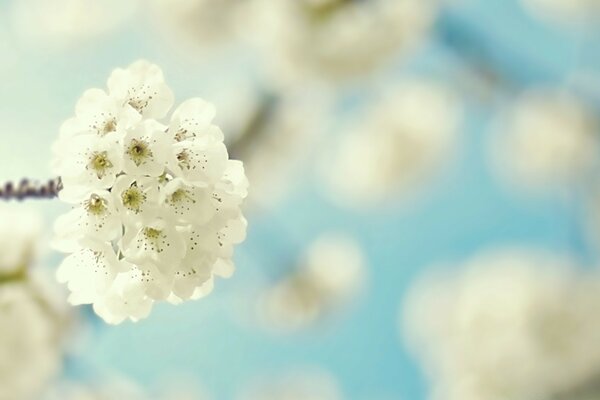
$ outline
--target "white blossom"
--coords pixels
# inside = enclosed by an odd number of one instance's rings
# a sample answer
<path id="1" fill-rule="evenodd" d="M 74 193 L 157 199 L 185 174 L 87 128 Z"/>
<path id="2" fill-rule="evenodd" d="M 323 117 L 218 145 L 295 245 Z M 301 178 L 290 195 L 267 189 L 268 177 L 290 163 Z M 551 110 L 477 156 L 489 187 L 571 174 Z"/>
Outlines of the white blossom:
<path id="1" fill-rule="evenodd" d="M 567 259 L 546 253 L 518 250 L 489 252 L 471 260 L 459 271 L 435 274 L 419 282 L 413 289 L 404 307 L 403 325 L 415 352 L 420 358 L 433 383 L 433 399 L 491 399 L 546 399 L 575 390 L 596 376 L 600 368 L 600 351 L 596 345 L 600 337 L 600 325 L 596 313 L 600 299 L 600 278 L 596 273 L 580 271 Z"/>
<path id="2" fill-rule="evenodd" d="M 366 1 L 332 0 L 319 1 L 309 0 L 262 0 L 257 2 L 261 9 L 260 28 L 264 33 L 264 44 L 269 56 L 269 65 L 275 67 L 276 76 L 280 77 L 284 83 L 308 77 L 324 78 L 329 81 L 341 78 L 351 78 L 364 75 L 372 71 L 394 55 L 401 51 L 410 49 L 423 38 L 434 20 L 439 6 L 437 0 L 378 0 Z"/>
<path id="3" fill-rule="evenodd" d="M 370 206 L 404 194 L 440 171 L 454 155 L 459 139 L 458 130 L 461 117 L 461 112 L 456 96 L 445 87 L 431 82 L 415 80 L 402 82 L 393 91 L 374 103 L 364 118 L 353 124 L 339 145 L 325 155 L 321 167 L 325 189 L 336 203 L 353 206 Z"/>
<path id="4" fill-rule="evenodd" d="M 113 132 L 117 132 L 121 134 L 136 124 L 141 120 L 141 116 L 131 107 L 124 107 L 120 101 L 108 95 L 105 91 L 98 89 L 91 89 L 86 91 L 76 105 L 75 114 L 76 116 L 66 121 L 61 128 L 61 139 L 70 139 L 74 136 L 85 134 L 92 134 L 101 137 Z"/>
<path id="5" fill-rule="evenodd" d="M 360 247 L 354 240 L 339 234 L 325 234 L 312 243 L 301 261 L 300 267 L 289 275 L 266 290 L 259 302 L 259 314 L 270 327 L 287 331 L 306 327 L 352 302 L 365 286 L 366 276 L 366 262 Z"/>
<path id="6" fill-rule="evenodd" d="M 126 133 L 124 137 L 123 172 L 130 176 L 142 176 L 157 177 L 163 174 L 165 165 L 172 155 L 169 147 L 170 143 L 169 136 L 165 134 L 166 127 L 153 120 L 147 120 Z"/>
<path id="7" fill-rule="evenodd" d="M 135 321 L 147 317 L 155 301 L 178 303 L 206 295 L 212 288 L 214 275 L 228 277 L 233 272 L 233 246 L 244 240 L 247 225 L 240 208 L 247 193 L 248 184 L 241 161 L 229 160 L 220 129 L 212 123 L 215 113 L 214 106 L 201 99 L 191 99 L 181 105 L 166 124 L 157 119 L 166 116 L 173 102 L 173 94 L 165 82 L 160 67 L 139 60 L 126 69 L 116 69 L 108 80 L 108 92 L 95 89 L 86 92 L 78 104 L 75 117 L 64 125 L 59 139 L 54 147 L 54 170 L 62 179 L 64 187 L 60 193 L 61 199 L 73 205 L 73 209 L 57 220 L 55 247 L 69 254 L 58 269 L 58 279 L 67 284 L 71 292 L 70 301 L 74 304 L 93 304 L 95 311 L 108 322 L 116 324 L 128 319 Z"/>
<path id="8" fill-rule="evenodd" d="M 174 135 L 177 141 L 182 141 L 200 136 L 208 135 L 219 141 L 224 139 L 223 135 L 219 128 L 212 124 L 212 120 L 216 117 L 216 109 L 212 104 L 198 98 L 184 101 L 175 111 L 172 116 L 169 128 L 169 132 Z"/>
<path id="9" fill-rule="evenodd" d="M 597 137 L 598 123 L 592 112 L 576 98 L 556 90 L 536 89 L 524 93 L 497 122 L 490 146 L 493 164 L 499 174 L 509 182 L 518 184 L 525 188 L 555 187 L 560 188 L 583 180 L 591 174 L 598 165 L 597 155 L 600 150 L 600 142 Z"/>
<path id="10" fill-rule="evenodd" d="M 116 181 L 110 192 L 114 198 L 114 202 L 122 219 L 133 222 L 137 220 L 146 220 L 154 218 L 160 215 L 160 195 L 159 188 L 161 184 L 154 178 L 148 177 L 135 177 L 127 175 L 121 175 Z"/>
<path id="11" fill-rule="evenodd" d="M 145 118 L 154 118 L 159 119 L 165 117 L 173 105 L 174 100 L 174 96 L 171 90 L 165 82 L 162 70 L 156 65 L 140 60 L 132 64 L 126 69 L 118 68 L 113 71 L 107 82 L 110 96 L 121 102 L 122 105 L 129 105 L 137 111 Z"/>
<path id="12" fill-rule="evenodd" d="M 103 242 L 109 242 L 118 238 L 121 233 L 121 222 L 113 199 L 111 195 L 108 191 L 93 191 L 82 201 L 80 206 L 71 210 L 71 211 L 57 219 L 56 224 L 56 230 L 63 243 L 71 241 L 82 241 L 93 239 Z"/>
<path id="13" fill-rule="evenodd" d="M 122 170 L 123 158 L 118 138 L 119 134 L 115 132 L 100 138 L 89 135 L 79 135 L 68 141 L 61 141 L 63 151 L 55 162 L 56 166 L 55 171 L 60 174 L 63 184 L 67 189 L 62 196 L 65 201 L 72 202 L 81 200 L 81 196 L 87 194 L 85 189 L 108 189 L 114 185 L 118 173 Z"/>
<path id="14" fill-rule="evenodd" d="M 212 136 L 208 136 L 197 137 L 192 140 L 185 140 L 174 144 L 173 148 L 175 151 L 176 161 L 172 168 L 188 183 L 192 185 L 200 186 L 215 179 L 223 174 L 227 165 L 228 156 L 225 146 L 221 140 L 217 140 Z"/>

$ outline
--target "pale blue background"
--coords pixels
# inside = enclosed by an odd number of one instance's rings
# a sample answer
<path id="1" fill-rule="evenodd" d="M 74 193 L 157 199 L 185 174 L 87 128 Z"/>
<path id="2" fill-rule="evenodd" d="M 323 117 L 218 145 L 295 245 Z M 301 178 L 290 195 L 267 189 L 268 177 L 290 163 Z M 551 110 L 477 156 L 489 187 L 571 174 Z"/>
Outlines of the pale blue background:
<path id="1" fill-rule="evenodd" d="M 108 328 L 96 320 L 83 355 L 69 357 L 69 374 L 88 379 L 98 372 L 114 369 L 146 385 L 166 373 L 182 372 L 193 375 L 218 399 L 230 399 L 255 376 L 315 365 L 324 367 L 338 379 L 347 399 L 426 399 L 426 381 L 403 343 L 397 320 L 404 292 L 418 274 L 431 264 L 457 262 L 486 247 L 520 244 L 573 253 L 583 261 L 596 261 L 595 251 L 583 236 L 582 207 L 575 192 L 561 195 L 554 193 L 531 195 L 516 193 L 500 182 L 490 169 L 486 151 L 487 128 L 496 110 L 509 99 L 516 91 L 497 91 L 490 100 L 480 99 L 458 84 L 457 88 L 465 95 L 466 112 L 460 156 L 417 200 L 358 213 L 336 207 L 318 190 L 315 176 L 306 173 L 283 202 L 267 213 L 249 213 L 249 239 L 239 247 L 236 257 L 238 272 L 230 281 L 218 281 L 215 293 L 205 300 L 176 307 L 159 305 L 147 321 Z M 22 45 L 14 38 L 19 54 L 18 66 L 9 69 L 0 81 L 0 124 L 2 138 L 0 178 L 47 177 L 49 150 L 61 121 L 71 115 L 75 101 L 86 88 L 103 85 L 110 70 L 144 57 L 161 65 L 179 100 L 213 91 L 231 76 L 261 76 L 252 54 L 239 54 L 236 61 L 206 63 L 195 57 L 182 57 L 140 23 L 78 48 L 58 51 Z M 455 54 L 470 54 L 477 62 L 492 66 L 518 90 L 533 84 L 563 84 L 574 68 L 584 67 L 597 72 L 600 61 L 597 31 L 556 27 L 533 19 L 513 0 L 466 1 L 442 14 L 431 40 L 407 63 L 399 61 L 373 79 L 380 84 L 408 73 L 435 77 L 456 84 L 455 76 L 468 67 Z M 305 246 L 319 233 L 331 230 L 344 230 L 354 235 L 363 246 L 371 269 L 368 291 L 344 314 L 313 329 L 293 335 L 275 335 L 239 318 L 240 302 L 255 295 L 247 288 L 257 275 L 279 277 L 287 262 L 300 254 Z M 368 85 L 345 89 L 338 97 L 339 119 L 366 102 L 371 89 Z M 64 207 L 47 203 L 37 205 L 50 219 Z M 7 1 L 0 2 L 0 22 L 10 32 L 6 15 Z M 591 96 L 587 99 L 596 103 L 600 98 Z M 588 88 L 576 89 L 587 94 Z"/>

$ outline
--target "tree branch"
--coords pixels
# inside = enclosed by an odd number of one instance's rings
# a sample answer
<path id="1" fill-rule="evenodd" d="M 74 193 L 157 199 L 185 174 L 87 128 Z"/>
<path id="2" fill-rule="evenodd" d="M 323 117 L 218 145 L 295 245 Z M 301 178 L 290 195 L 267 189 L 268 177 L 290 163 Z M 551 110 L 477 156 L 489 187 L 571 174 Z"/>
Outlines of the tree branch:
<path id="1" fill-rule="evenodd" d="M 51 199 L 57 197 L 62 187 L 62 183 L 60 178 L 56 178 L 45 182 L 33 182 L 26 179 L 21 180 L 17 185 L 12 182 L 8 182 L 0 186 L 0 200 L 9 201 L 14 200 L 21 201 L 27 199 Z"/>

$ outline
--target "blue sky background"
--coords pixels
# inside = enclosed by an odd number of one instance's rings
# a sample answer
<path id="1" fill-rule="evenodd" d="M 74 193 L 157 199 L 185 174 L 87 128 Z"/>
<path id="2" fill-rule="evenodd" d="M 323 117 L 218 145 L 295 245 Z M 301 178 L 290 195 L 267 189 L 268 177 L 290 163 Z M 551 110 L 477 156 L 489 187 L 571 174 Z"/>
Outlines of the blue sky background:
<path id="1" fill-rule="evenodd" d="M 420 400 L 426 398 L 427 382 L 403 342 L 398 317 L 403 297 L 414 279 L 434 264 L 457 263 L 486 248 L 517 245 L 570 253 L 592 265 L 597 257 L 583 233 L 582 206 L 576 192 L 524 194 L 502 183 L 488 165 L 487 142 L 489 125 L 496 112 L 522 89 L 534 84 L 565 85 L 574 69 L 583 68 L 598 72 L 600 57 L 595 29 L 567 28 L 535 20 L 514 0 L 471 0 L 446 9 L 438 20 L 431 38 L 408 61 L 399 59 L 363 84 L 344 88 L 336 97 L 339 121 L 367 103 L 375 90 L 406 75 L 431 76 L 448 82 L 464 94 L 465 114 L 459 154 L 449 166 L 416 196 L 360 212 L 335 206 L 320 190 L 318 178 L 309 170 L 297 177 L 288 195 L 270 210 L 259 212 L 248 210 L 249 236 L 236 253 L 237 273 L 229 281 L 218 280 L 215 292 L 204 300 L 179 306 L 159 305 L 147 321 L 108 328 L 88 314 L 93 328 L 83 343 L 83 351 L 68 358 L 68 374 L 87 379 L 98 373 L 115 370 L 145 385 L 166 374 L 184 373 L 197 379 L 217 399 L 229 399 L 255 377 L 310 366 L 323 367 L 337 378 L 347 400 Z M 0 0 L 0 22 L 17 51 L 17 63 L 0 68 L 0 126 L 2 138 L 0 179 L 48 177 L 49 147 L 54 140 L 61 122 L 71 115 L 76 101 L 85 88 L 103 86 L 110 71 L 142 57 L 160 64 L 179 101 L 197 95 L 206 97 L 233 79 L 260 82 L 261 73 L 254 54 L 242 52 L 208 60 L 175 51 L 143 22 L 135 22 L 114 33 L 75 48 L 57 50 L 20 42 L 10 29 L 8 18 L 9 2 Z M 342 314 L 300 333 L 285 335 L 269 333 L 243 316 L 246 303 L 257 295 L 252 289 L 260 277 L 277 278 L 318 234 L 332 230 L 349 232 L 360 242 L 367 256 L 370 276 L 367 290 Z M 512 90 L 495 90 L 490 99 L 480 98 L 456 78 L 471 71 L 464 58 L 468 53 L 481 65 L 491 66 L 513 85 Z M 49 222 L 65 207 L 45 202 L 32 205 L 43 212 Z M 48 264 L 57 264 L 58 255 L 49 255 Z M 574 87 L 575 91 L 588 92 L 588 87 Z"/>

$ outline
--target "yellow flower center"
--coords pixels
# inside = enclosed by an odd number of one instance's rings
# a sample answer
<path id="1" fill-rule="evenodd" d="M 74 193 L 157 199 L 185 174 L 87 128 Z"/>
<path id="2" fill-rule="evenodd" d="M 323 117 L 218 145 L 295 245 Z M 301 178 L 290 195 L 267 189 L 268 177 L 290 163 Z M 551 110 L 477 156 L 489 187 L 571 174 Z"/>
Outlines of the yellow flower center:
<path id="1" fill-rule="evenodd" d="M 130 188 L 122 192 L 121 197 L 124 206 L 130 210 L 136 212 L 134 213 L 139 213 L 146 199 L 146 195 L 136 186 L 131 186 Z"/>
<path id="2" fill-rule="evenodd" d="M 145 237 L 148 239 L 152 239 L 155 240 L 159 238 L 161 233 L 161 231 L 154 228 L 146 227 L 143 232 Z"/>
<path id="3" fill-rule="evenodd" d="M 112 162 L 109 160 L 108 155 L 106 151 L 102 152 L 94 152 L 91 157 L 90 161 L 87 168 L 92 169 L 96 174 L 99 179 L 103 178 L 113 166 Z"/>
<path id="4" fill-rule="evenodd" d="M 85 204 L 85 208 L 89 214 L 96 216 L 100 216 L 106 213 L 107 209 L 106 200 L 95 194 L 92 194 Z"/>
<path id="5" fill-rule="evenodd" d="M 177 155 L 177 159 L 179 163 L 179 165 L 183 168 L 190 169 L 190 158 L 188 152 L 184 150 L 178 154 Z"/>
<path id="6" fill-rule="evenodd" d="M 145 162 L 148 158 L 152 157 L 153 153 L 149 148 L 148 143 L 142 140 L 133 139 L 130 144 L 128 148 L 126 153 L 130 156 L 131 160 L 138 166 Z"/>
<path id="7" fill-rule="evenodd" d="M 116 131 L 117 125 L 116 119 L 112 118 L 112 119 L 106 121 L 101 133 L 103 135 Z"/>
<path id="8" fill-rule="evenodd" d="M 352 2 L 352 0 L 305 0 L 301 3 L 306 13 L 313 22 L 322 22 L 330 18 L 334 14 L 345 6 Z"/>
<path id="9" fill-rule="evenodd" d="M 180 189 L 176 191 L 170 196 L 171 203 L 175 203 L 183 201 L 187 199 L 192 201 L 193 203 L 194 201 L 186 190 L 182 189 Z"/>

